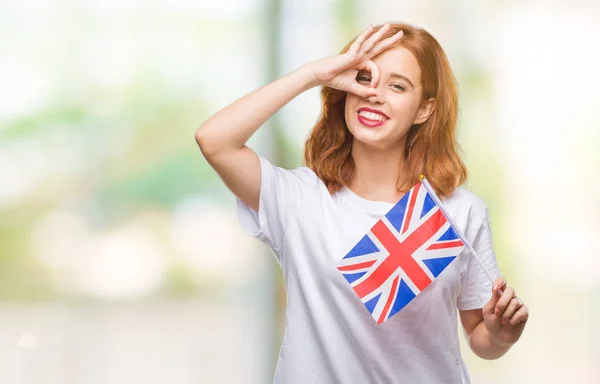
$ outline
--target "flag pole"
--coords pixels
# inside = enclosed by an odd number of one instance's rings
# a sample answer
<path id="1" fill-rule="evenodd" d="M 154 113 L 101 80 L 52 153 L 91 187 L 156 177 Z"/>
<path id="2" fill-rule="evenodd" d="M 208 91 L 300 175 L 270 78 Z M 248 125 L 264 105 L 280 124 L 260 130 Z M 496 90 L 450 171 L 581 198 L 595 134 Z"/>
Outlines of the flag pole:
<path id="1" fill-rule="evenodd" d="M 494 279 L 486 268 L 478 255 L 470 243 L 445 209 L 441 201 L 427 180 L 424 175 L 420 175 L 419 178 L 423 184 L 437 204 L 442 212 L 453 227 L 456 233 L 463 242 L 467 248 L 475 258 L 478 262 L 486 275 L 491 282 L 494 283 Z"/>

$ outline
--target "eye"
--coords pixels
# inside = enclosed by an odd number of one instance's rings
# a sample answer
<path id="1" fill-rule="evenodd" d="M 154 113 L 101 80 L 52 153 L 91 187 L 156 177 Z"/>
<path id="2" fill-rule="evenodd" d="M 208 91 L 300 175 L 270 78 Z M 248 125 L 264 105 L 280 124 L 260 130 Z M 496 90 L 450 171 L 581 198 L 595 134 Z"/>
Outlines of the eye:
<path id="1" fill-rule="evenodd" d="M 361 74 L 357 76 L 356 79 L 357 82 L 370 82 L 371 80 L 370 76 L 366 75 L 363 75 Z"/>
<path id="2" fill-rule="evenodd" d="M 399 84 L 392 84 L 392 87 L 397 90 L 401 91 L 405 91 L 406 90 L 405 87 Z"/>

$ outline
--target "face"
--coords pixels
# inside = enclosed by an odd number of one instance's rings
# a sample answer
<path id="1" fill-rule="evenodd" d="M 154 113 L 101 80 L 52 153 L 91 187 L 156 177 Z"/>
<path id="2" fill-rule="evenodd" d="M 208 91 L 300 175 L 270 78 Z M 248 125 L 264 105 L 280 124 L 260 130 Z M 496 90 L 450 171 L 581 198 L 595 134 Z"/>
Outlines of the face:
<path id="1" fill-rule="evenodd" d="M 431 113 L 433 108 L 433 99 L 426 101 L 422 99 L 423 91 L 421 83 L 421 71 L 417 60 L 411 52 L 402 46 L 396 46 L 385 51 L 372 59 L 379 69 L 381 77 L 376 87 L 378 95 L 367 99 L 351 93 L 347 93 L 345 108 L 345 117 L 348 128 L 356 141 L 368 146 L 380 149 L 386 149 L 398 147 L 404 140 L 411 126 L 424 122 Z M 371 79 L 371 73 L 364 71 L 359 71 L 356 79 L 361 85 L 369 86 Z"/>

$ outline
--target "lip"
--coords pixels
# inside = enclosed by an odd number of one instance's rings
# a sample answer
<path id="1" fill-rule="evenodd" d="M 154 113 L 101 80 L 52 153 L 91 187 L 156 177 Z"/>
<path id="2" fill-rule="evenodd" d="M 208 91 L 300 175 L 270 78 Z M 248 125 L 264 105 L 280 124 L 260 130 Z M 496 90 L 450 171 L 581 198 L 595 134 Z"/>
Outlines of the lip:
<path id="1" fill-rule="evenodd" d="M 361 111 L 365 111 L 379 114 L 383 116 L 387 119 L 389 119 L 389 117 L 381 111 L 373 108 L 366 107 L 362 107 L 358 109 L 357 113 L 360 113 Z"/>
<path id="2" fill-rule="evenodd" d="M 382 112 L 376 109 L 365 107 L 358 109 L 357 114 L 357 118 L 360 123 L 364 126 L 372 128 L 378 127 L 384 124 L 390 118 Z M 377 121 L 369 120 L 363 117 L 359 114 L 361 111 L 365 111 L 379 114 L 383 116 L 384 116 L 385 120 L 383 121 Z"/>

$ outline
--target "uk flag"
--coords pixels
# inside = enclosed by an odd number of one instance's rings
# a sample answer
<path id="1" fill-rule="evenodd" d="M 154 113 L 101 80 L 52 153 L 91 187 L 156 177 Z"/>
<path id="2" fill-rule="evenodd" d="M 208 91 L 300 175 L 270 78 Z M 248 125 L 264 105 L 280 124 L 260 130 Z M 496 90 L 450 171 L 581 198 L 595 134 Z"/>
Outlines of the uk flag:
<path id="1" fill-rule="evenodd" d="M 380 324 L 401 310 L 440 275 L 465 247 L 463 242 L 436 202 L 422 182 L 419 182 L 382 218 L 368 232 L 337 265 L 338 268 L 376 321 Z"/>

